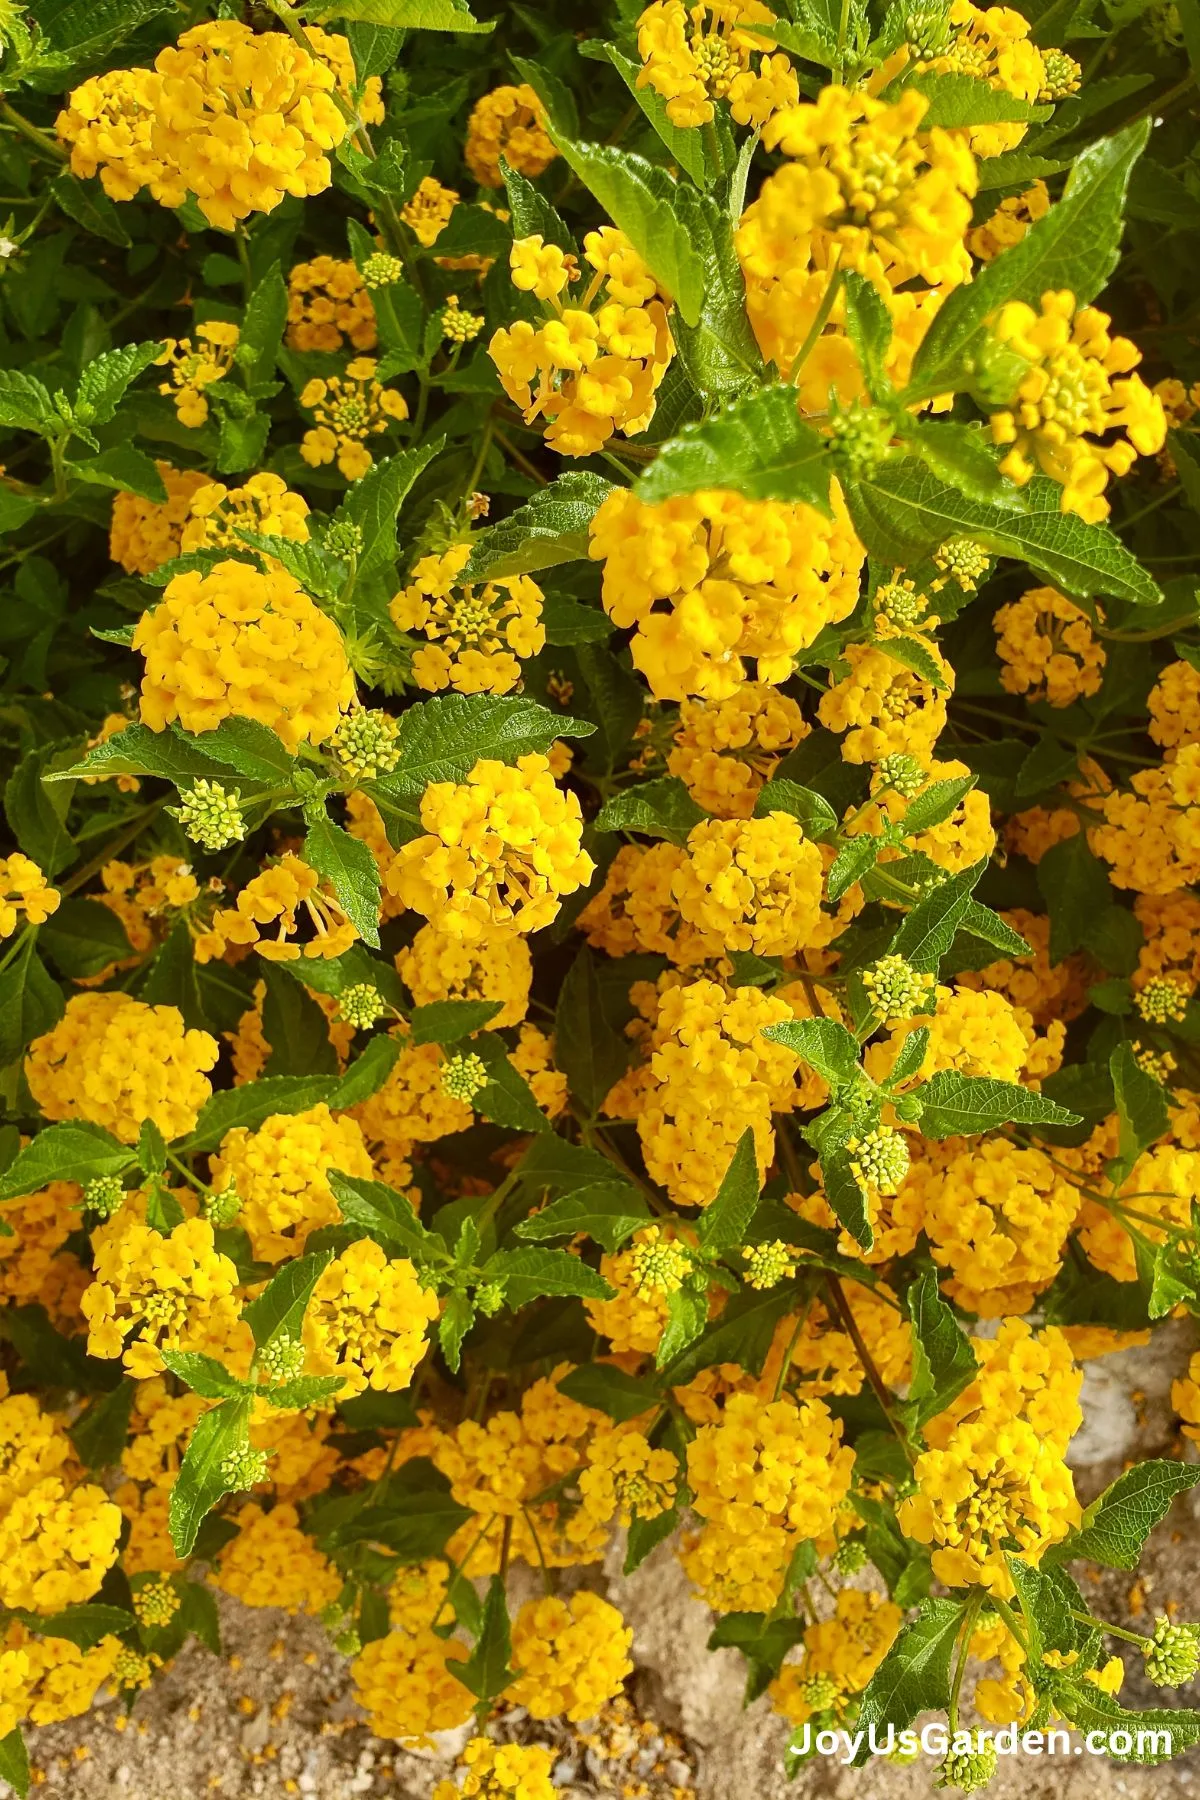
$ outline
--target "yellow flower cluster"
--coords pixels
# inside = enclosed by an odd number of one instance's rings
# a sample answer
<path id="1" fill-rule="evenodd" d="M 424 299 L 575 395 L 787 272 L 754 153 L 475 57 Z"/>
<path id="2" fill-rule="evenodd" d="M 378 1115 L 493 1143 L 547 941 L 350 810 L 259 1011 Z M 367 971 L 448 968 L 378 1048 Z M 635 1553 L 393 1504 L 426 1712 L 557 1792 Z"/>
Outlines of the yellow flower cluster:
<path id="1" fill-rule="evenodd" d="M 547 132 L 545 107 L 529 84 L 499 86 L 488 91 L 476 103 L 468 119 L 464 157 L 471 174 L 481 186 L 494 189 L 502 187 L 501 157 L 516 172 L 532 178 L 541 174 L 558 153 Z"/>
<path id="2" fill-rule="evenodd" d="M 406 1161 L 415 1144 L 436 1142 L 439 1138 L 468 1129 L 474 1120 L 470 1104 L 447 1093 L 442 1080 L 447 1058 L 440 1046 L 427 1044 L 403 1048 L 384 1085 L 357 1109 L 357 1116 L 367 1139 L 383 1160 L 395 1163 Z"/>
<path id="3" fill-rule="evenodd" d="M 343 1585 L 340 1574 L 300 1528 L 296 1505 L 285 1502 L 275 1504 L 269 1511 L 250 1501 L 235 1514 L 239 1534 L 223 1549 L 214 1579 L 217 1586 L 246 1605 L 279 1607 L 293 1614 L 303 1611 L 315 1616 L 336 1601 Z"/>
<path id="4" fill-rule="evenodd" d="M 557 1791 L 550 1777 L 554 1759 L 551 1752 L 539 1746 L 497 1745 L 487 1738 L 477 1737 L 470 1740 L 461 1754 L 464 1767 L 461 1783 L 447 1780 L 437 1783 L 431 1800 L 471 1800 L 477 1796 L 481 1800 L 554 1800 Z"/>
<path id="5" fill-rule="evenodd" d="M 821 1400 L 770 1400 L 751 1393 L 733 1393 L 718 1423 L 702 1426 L 688 1448 L 688 1478 L 695 1508 L 707 1523 L 683 1558 L 685 1568 L 716 1610 L 770 1610 L 777 1602 L 793 1551 L 800 1541 L 832 1539 L 837 1512 L 849 1490 L 855 1452 L 841 1443 L 841 1427 Z"/>
<path id="6" fill-rule="evenodd" d="M 370 295 L 353 260 L 321 255 L 292 267 L 288 274 L 287 346 L 298 351 L 340 351 L 347 340 L 357 351 L 373 350 L 377 341 L 377 325 Z"/>
<path id="7" fill-rule="evenodd" d="M 396 954 L 395 965 L 416 1006 L 443 1000 L 491 1000 L 502 1006 L 490 1023 L 493 1029 L 519 1024 L 527 1012 L 532 975 L 532 961 L 526 940 L 521 936 L 469 939 L 435 921 L 421 927 L 410 945 Z"/>
<path id="8" fill-rule="evenodd" d="M 221 548 L 245 548 L 238 534 L 241 529 L 300 542 L 309 540 L 308 505 L 301 495 L 290 490 L 282 478 L 271 473 L 251 475 L 242 486 L 232 489 L 219 482 L 210 482 L 193 491 L 179 541 L 183 553 L 202 549 Z"/>
<path id="9" fill-rule="evenodd" d="M 903 1617 L 901 1609 L 879 1591 L 842 1588 L 837 1595 L 833 1615 L 809 1625 L 804 1632 L 802 1661 L 785 1663 L 769 1690 L 772 1705 L 791 1725 L 801 1726 L 818 1711 L 832 1711 L 839 1719 L 846 1716 L 847 1704 L 866 1687 L 898 1633 Z"/>
<path id="10" fill-rule="evenodd" d="M 823 863 L 819 847 L 805 839 L 798 821 L 789 814 L 773 812 L 762 818 L 735 821 L 707 820 L 693 827 L 687 840 L 686 857 L 672 883 L 682 920 L 711 937 L 717 955 L 724 951 L 751 951 L 763 957 L 791 955 L 809 946 L 821 917 Z"/>
<path id="11" fill-rule="evenodd" d="M 6 1384 L 0 1384 L 0 1606 L 50 1614 L 94 1595 L 108 1567 L 116 1559 L 121 1514 L 99 1486 L 71 1483 L 72 1447 L 61 1424 L 40 1409 L 32 1395 L 6 1395 Z M 0 1706 L 9 1699 L 8 1690 L 1 1689 Z M 16 1673 L 28 1673 L 27 1663 Z"/>
<path id="12" fill-rule="evenodd" d="M 777 110 L 798 103 L 799 82 L 786 55 L 770 53 L 770 33 L 763 37 L 753 27 L 774 25 L 775 15 L 759 0 L 710 0 L 688 7 L 683 0 L 653 0 L 637 21 L 639 53 L 643 64 L 637 86 L 649 86 L 666 100 L 666 115 L 673 125 L 686 128 L 707 125 L 715 116 L 715 99 L 727 99 L 734 120 L 759 130 Z M 752 59 L 759 52 L 757 69 Z"/>
<path id="13" fill-rule="evenodd" d="M 302 437 L 300 452 L 305 462 L 314 468 L 334 462 L 347 481 L 356 481 L 371 468 L 374 460 L 365 440 L 388 430 L 390 423 L 408 419 L 407 403 L 400 391 L 384 386 L 376 379 L 377 361 L 360 355 L 347 364 L 344 374 L 312 378 L 300 392 L 300 405 L 313 414 L 316 424 Z"/>
<path id="14" fill-rule="evenodd" d="M 115 70 L 75 88 L 58 120 L 58 136 L 71 147 L 72 171 L 85 177 L 99 171 L 110 198 L 129 201 L 145 185 L 163 206 L 178 207 L 193 193 L 208 224 L 230 230 L 253 212 L 271 212 L 288 194 L 303 198 L 328 188 L 333 177 L 327 153 L 341 143 L 350 129 L 337 101 L 348 96 L 354 70 L 346 40 L 309 27 L 307 50 L 281 31 L 257 35 L 245 23 L 224 20 L 195 26 L 157 56 L 153 70 Z M 361 101 L 361 115 L 367 123 L 383 118 L 379 80 L 374 76 Z"/>
<path id="15" fill-rule="evenodd" d="M 825 626 L 842 620 L 855 608 L 864 553 L 852 529 L 839 488 L 833 484 L 830 519 L 803 503 L 745 500 L 734 492 L 707 490 L 648 506 L 627 489 L 617 487 L 604 501 L 591 522 L 591 557 L 604 562 L 602 597 L 606 611 L 620 629 L 636 628 L 631 647 L 633 659 L 657 699 L 722 701 L 734 695 L 747 675 L 746 660 L 755 659 L 759 681 L 777 685 L 791 676 L 794 654 L 812 643 Z"/>
<path id="16" fill-rule="evenodd" d="M 448 221 L 460 197 L 457 192 L 444 186 L 434 176 L 424 176 L 412 196 L 401 210 L 400 216 L 413 232 L 422 246 L 431 247 Z"/>
<path id="17" fill-rule="evenodd" d="M 653 1447 L 642 1433 L 630 1424 L 597 1433 L 588 1446 L 587 1462 L 578 1479 L 583 1511 L 600 1524 L 607 1524 L 615 1517 L 625 1527 L 635 1519 L 649 1520 L 660 1516 L 674 1504 L 679 1470 L 678 1460 L 670 1450 Z"/>
<path id="18" fill-rule="evenodd" d="M 746 681 L 725 697 L 713 701 L 683 700 L 667 760 L 668 772 L 684 780 L 693 799 L 707 811 L 720 818 L 749 818 L 758 794 L 785 755 L 808 735 L 808 726 L 796 701 L 766 683 Z"/>
<path id="19" fill-rule="evenodd" d="M 1062 291 L 1043 294 L 1039 311 L 1024 302 L 1008 301 L 990 327 L 995 344 L 1027 365 L 1006 408 L 992 411 L 990 425 L 993 442 L 1010 447 L 999 466 L 1018 485 L 1028 482 L 1037 468 L 1062 485 L 1061 508 L 1092 523 L 1107 518 L 1110 508 L 1104 493 L 1110 474 L 1127 475 L 1137 457 L 1162 450 L 1167 427 L 1162 402 L 1133 371 L 1142 358 L 1131 340 L 1109 335 L 1110 317 L 1094 307 L 1078 307 L 1073 293 Z M 1124 429 L 1125 436 L 1110 440 L 1105 434 Z"/>
<path id="20" fill-rule="evenodd" d="M 81 1299 L 81 1310 L 87 1322 L 89 1353 L 106 1358 L 124 1357 L 125 1367 L 139 1380 L 162 1372 L 161 1350 L 195 1350 L 218 1357 L 228 1354 L 246 1328 L 240 1326 L 236 1266 L 215 1248 L 213 1228 L 205 1219 L 186 1219 L 166 1236 L 141 1221 L 131 1207 L 125 1207 L 93 1234 L 94 1278 Z"/>
<path id="21" fill-rule="evenodd" d="M 933 1547 L 933 1574 L 951 1587 L 978 1583 L 1004 1599 L 1014 1591 L 1004 1552 L 1015 1544 L 1024 1559 L 1037 1564 L 1045 1550 L 1077 1524 L 1082 1514 L 1063 1453 L 1081 1418 L 1077 1402 L 1080 1378 L 1063 1335 L 1052 1327 L 1037 1337 L 1022 1319 L 1007 1318 L 994 1341 L 972 1340 L 982 1371 L 948 1411 L 931 1420 L 927 1435 L 931 1448 L 919 1456 L 914 1470 L 919 1491 L 901 1503 L 898 1515 L 904 1533 Z"/>
<path id="22" fill-rule="evenodd" d="M 0 1640 L 0 1730 L 7 1735 L 24 1720 L 40 1726 L 78 1717 L 90 1710 L 99 1689 L 111 1678 L 121 1641 L 109 1635 L 85 1651 L 66 1638 L 36 1636 L 24 1625 L 14 1620 Z"/>
<path id="23" fill-rule="evenodd" d="M 421 1287 L 412 1264 L 402 1257 L 389 1261 L 379 1244 L 364 1238 L 352 1244 L 329 1264 L 318 1281 L 304 1321 L 304 1339 L 312 1373 L 342 1376 L 344 1395 L 351 1396 L 369 1386 L 389 1392 L 408 1386 L 425 1351 L 427 1327 L 439 1314 L 437 1295 Z"/>
<path id="24" fill-rule="evenodd" d="M 1000 678 L 1005 691 L 1062 708 L 1099 691 L 1107 658 L 1084 610 L 1051 587 L 1029 590 L 1021 598 L 998 609 L 994 618 L 1001 669 Z"/>
<path id="25" fill-rule="evenodd" d="M 387 888 L 407 905 L 445 929 L 467 939 L 507 936 L 539 930 L 554 920 L 562 898 L 588 882 L 595 866 L 581 846 L 582 819 L 577 796 L 557 788 L 546 757 L 534 754 L 519 758 L 513 767 L 488 759 L 478 760 L 463 783 L 430 782 L 421 798 L 420 815 L 426 834 L 400 847 L 386 874 Z"/>
<path id="26" fill-rule="evenodd" d="M 951 1273 L 944 1290 L 964 1308 L 983 1317 L 1025 1313 L 1058 1273 L 1081 1200 L 1077 1188 L 1064 1178 L 1041 1150 L 1020 1148 L 998 1137 L 954 1149 L 944 1158 L 913 1164 L 914 1197 L 918 1197 L 934 1260 Z"/>
<path id="27" fill-rule="evenodd" d="M 30 926 L 40 925 L 55 913 L 60 903 L 61 894 L 48 883 L 42 871 L 32 859 L 19 852 L 14 852 L 6 857 L 0 857 L 0 938 L 10 937 L 23 919 Z"/>
<path id="28" fill-rule="evenodd" d="M 1170 749 L 1195 743 L 1200 737 L 1200 673 L 1185 660 L 1177 660 L 1167 665 L 1160 673 L 1148 696 L 1149 723 L 1147 728 L 1150 736 L 1160 746 Z"/>
<path id="29" fill-rule="evenodd" d="M 623 233 L 611 226 L 586 234 L 584 256 L 595 272 L 582 294 L 574 298 L 568 290 L 582 278 L 575 258 L 537 235 L 515 241 L 509 257 L 513 284 L 541 301 L 547 322 L 537 328 L 525 318 L 495 332 L 487 348 L 507 394 L 529 423 L 546 418 L 546 445 L 566 456 L 585 456 L 600 450 L 616 429 L 631 437 L 647 429 L 655 410 L 655 395 L 674 354 L 665 294 Z"/>
<path id="30" fill-rule="evenodd" d="M 521 660 L 538 654 L 544 646 L 545 632 L 541 620 L 543 593 L 528 575 L 505 577 L 480 583 L 460 580 L 472 550 L 465 542 L 441 554 L 423 557 L 415 564 L 409 585 L 394 597 L 389 608 L 390 617 L 400 630 L 421 632 L 430 642 L 416 650 L 412 660 L 413 676 L 421 689 L 437 690 L 449 687 L 466 694 L 510 692 L 521 681 Z"/>
<path id="31" fill-rule="evenodd" d="M 276 865 L 267 867 L 242 889 L 233 908 L 218 908 L 205 931 L 194 940 L 196 962 L 204 963 L 224 955 L 229 947 L 251 947 L 270 961 L 338 958 L 359 935 L 334 896 L 323 890 L 318 873 L 289 850 Z M 291 941 L 303 924 L 312 928 L 313 936 L 303 943 Z M 276 925 L 275 937 L 268 937 L 261 928 Z"/>
<path id="32" fill-rule="evenodd" d="M 206 389 L 224 379 L 231 369 L 240 334 L 239 326 L 221 321 L 210 321 L 195 326 L 194 338 L 168 339 L 156 363 L 169 369 L 169 376 L 159 387 L 160 393 L 172 396 L 178 420 L 186 427 L 199 428 L 210 416 Z"/>
<path id="33" fill-rule="evenodd" d="M 600 1265 L 603 1278 L 616 1290 L 612 1298 L 585 1301 L 585 1311 L 592 1328 L 608 1340 L 615 1355 L 652 1354 L 657 1351 L 668 1317 L 668 1283 L 646 1284 L 644 1254 L 647 1249 L 661 1252 L 661 1234 L 657 1227 L 648 1227 L 634 1234 L 629 1247 L 602 1256 Z"/>
<path id="34" fill-rule="evenodd" d="M 855 763 L 880 763 L 887 756 L 903 752 L 927 764 L 947 720 L 947 693 L 953 686 L 953 671 L 936 647 L 924 640 L 945 684 L 939 688 L 890 655 L 883 645 L 852 643 L 845 646 L 844 657 L 850 672 L 832 684 L 818 706 L 819 721 L 830 730 L 847 733 L 841 749 L 844 760 Z"/>
<path id="35" fill-rule="evenodd" d="M 505 1692 L 513 1704 L 525 1707 L 534 1719 L 566 1718 L 575 1722 L 593 1717 L 605 1702 L 618 1694 L 633 1665 L 628 1655 L 633 1635 L 617 1609 L 597 1595 L 583 1589 L 566 1600 L 551 1596 L 525 1602 L 512 1624 L 512 1661 L 519 1674 Z"/>
<path id="36" fill-rule="evenodd" d="M 151 1120 L 169 1141 L 190 1132 L 212 1088 L 206 1074 L 217 1062 L 219 1045 L 207 1032 L 185 1028 L 180 1010 L 171 1006 L 151 1006 L 117 991 L 72 995 L 62 1018 L 50 1031 L 32 1041 L 24 1069 L 32 1095 L 47 1120 L 84 1119 L 104 1127 L 124 1143 L 136 1143 L 143 1122 Z"/>
<path id="37" fill-rule="evenodd" d="M 154 465 L 167 490 L 167 500 L 161 504 L 126 491 L 119 492 L 114 498 L 110 532 L 110 554 L 129 574 L 147 575 L 181 553 L 182 531 L 189 518 L 192 497 L 208 485 L 207 478 L 197 471 L 177 469 L 159 459 Z"/>
<path id="38" fill-rule="evenodd" d="M 705 1206 L 713 1200 L 740 1138 L 748 1127 L 753 1131 L 760 1174 L 770 1166 L 774 1144 L 772 1113 L 789 1111 L 795 1103 L 795 1054 L 761 1036 L 762 1028 L 793 1016 L 786 1001 L 745 986 L 730 994 L 717 982 L 702 980 L 665 990 L 660 1001 L 646 1087 L 637 1123 L 648 1172 L 664 1187 L 675 1205 Z"/>
<path id="39" fill-rule="evenodd" d="M 1115 789 L 1104 796 L 1100 806 L 1104 822 L 1088 830 L 1088 842 L 1097 855 L 1110 864 L 1110 880 L 1114 886 L 1129 888 L 1143 894 L 1169 896 L 1200 881 L 1200 750 L 1189 742 L 1170 753 L 1162 766 L 1135 770 L 1127 789 Z"/>
<path id="40" fill-rule="evenodd" d="M 352 1664 L 355 1698 L 367 1715 L 371 1730 L 378 1736 L 394 1738 L 409 1747 L 430 1746 L 432 1733 L 454 1730 L 468 1723 L 476 1703 L 469 1689 L 453 1674 L 452 1663 L 466 1660 L 469 1650 L 460 1638 L 439 1638 L 427 1627 L 413 1632 L 393 1631 L 366 1644 Z"/>
<path id="41" fill-rule="evenodd" d="M 162 732 L 174 719 L 192 733 L 215 729 L 226 717 L 245 716 L 272 728 L 292 751 L 304 740 L 319 742 L 328 736 L 354 697 L 354 684 L 340 632 L 285 571 L 263 573 L 240 561 L 223 561 L 205 575 L 195 570 L 172 578 L 160 603 L 139 620 L 131 643 L 147 661 L 141 689 L 141 721 Z"/>
<path id="42" fill-rule="evenodd" d="M 1003 199 L 989 219 L 972 229 L 967 238 L 967 244 L 972 256 L 985 263 L 991 262 L 1004 251 L 1023 239 L 1030 226 L 1049 212 L 1051 201 L 1045 182 L 1039 179 L 1023 192 Z"/>
<path id="43" fill-rule="evenodd" d="M 275 1263 L 301 1252 L 310 1231 L 340 1222 L 340 1212 L 327 1180 L 329 1169 L 370 1179 L 373 1168 L 359 1126 L 350 1117 L 333 1118 L 324 1102 L 303 1113 L 271 1116 L 254 1132 L 239 1126 L 227 1133 L 211 1163 L 210 1180 L 214 1190 L 234 1189 L 240 1202 L 239 1223 L 249 1234 L 255 1259 Z"/>

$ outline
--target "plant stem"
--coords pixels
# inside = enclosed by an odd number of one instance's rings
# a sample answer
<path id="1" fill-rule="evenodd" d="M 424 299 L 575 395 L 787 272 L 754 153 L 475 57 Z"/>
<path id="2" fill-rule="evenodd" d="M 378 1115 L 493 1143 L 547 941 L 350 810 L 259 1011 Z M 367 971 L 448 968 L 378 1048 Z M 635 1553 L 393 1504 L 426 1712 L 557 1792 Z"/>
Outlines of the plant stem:
<path id="1" fill-rule="evenodd" d="M 851 1340 L 868 1379 L 889 1425 L 900 1444 L 910 1465 L 915 1463 L 915 1457 L 906 1433 L 895 1412 L 893 1398 L 882 1378 L 853 1316 L 839 1278 L 831 1271 L 826 1271 L 826 1284 L 839 1321 Z"/>
<path id="2" fill-rule="evenodd" d="M 26 138 L 54 161 L 64 163 L 68 160 L 66 153 L 56 140 L 34 125 L 19 112 L 6 98 L 0 101 L 0 116 L 7 120 Z"/>
<path id="3" fill-rule="evenodd" d="M 1135 1645 L 1144 1651 L 1152 1646 L 1153 1640 L 1112 1623 L 1097 1618 L 1090 1614 L 1072 1610 L 1071 1617 L 1077 1622 L 1097 1629 L 1106 1634 L 1114 1636 Z"/>
<path id="4" fill-rule="evenodd" d="M 959 1701 L 975 1622 L 982 1604 L 983 1595 L 981 1590 L 976 1590 L 971 1596 L 964 1614 L 957 1650 L 958 1657 L 948 1707 L 949 1729 L 952 1735 L 957 1731 Z"/>
<path id="5" fill-rule="evenodd" d="M 843 282 L 843 270 L 838 265 L 833 270 L 824 295 L 808 332 L 791 364 L 787 378 L 789 385 L 794 385 L 798 376 L 830 316 L 838 292 Z M 848 7 L 848 0 L 843 0 L 843 20 Z"/>

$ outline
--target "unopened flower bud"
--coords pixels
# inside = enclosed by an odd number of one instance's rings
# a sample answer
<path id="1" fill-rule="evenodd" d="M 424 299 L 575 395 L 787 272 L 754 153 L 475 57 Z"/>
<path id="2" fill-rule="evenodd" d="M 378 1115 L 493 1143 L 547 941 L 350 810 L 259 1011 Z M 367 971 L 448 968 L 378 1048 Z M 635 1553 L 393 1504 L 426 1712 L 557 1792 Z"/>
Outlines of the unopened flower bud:
<path id="1" fill-rule="evenodd" d="M 242 816 L 239 797 L 236 793 L 225 789 L 219 782 L 198 778 L 189 792 L 180 794 L 180 807 L 167 809 L 180 823 L 189 839 L 209 853 L 216 853 L 245 838 L 247 828 Z"/>

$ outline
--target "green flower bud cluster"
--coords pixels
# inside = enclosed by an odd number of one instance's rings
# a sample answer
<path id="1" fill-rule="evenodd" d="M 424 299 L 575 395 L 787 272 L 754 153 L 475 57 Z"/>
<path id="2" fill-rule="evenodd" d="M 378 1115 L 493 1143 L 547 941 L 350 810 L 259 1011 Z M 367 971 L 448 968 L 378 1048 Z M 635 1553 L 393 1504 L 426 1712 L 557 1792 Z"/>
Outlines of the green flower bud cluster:
<path id="1" fill-rule="evenodd" d="M 1190 1682 L 1200 1670 L 1200 1623 L 1173 1624 L 1166 1615 L 1157 1618 L 1154 1635 L 1145 1653 L 1145 1668 L 1148 1679 L 1156 1686 L 1177 1687 Z"/>
<path id="2" fill-rule="evenodd" d="M 140 1625 L 147 1627 L 161 1627 L 169 1623 L 181 1604 L 181 1598 L 174 1585 L 168 1580 L 164 1578 L 150 1581 L 136 1589 L 133 1594 L 133 1608 Z"/>
<path id="3" fill-rule="evenodd" d="M 846 1146 L 851 1156 L 851 1170 L 862 1189 L 886 1195 L 895 1194 L 907 1175 L 910 1163 L 908 1144 L 902 1133 L 890 1127 L 880 1125 L 860 1136 L 848 1140 Z"/>
<path id="4" fill-rule="evenodd" d="M 224 788 L 219 782 L 198 778 L 189 792 L 180 794 L 180 807 L 166 809 L 178 819 L 189 839 L 208 853 L 216 853 L 245 838 L 247 829 L 237 794 Z"/>
<path id="5" fill-rule="evenodd" d="M 973 593 L 990 572 L 991 558 L 983 547 L 967 536 L 956 536 L 947 540 L 934 552 L 933 562 L 944 574 L 953 578 L 964 592 Z"/>
<path id="6" fill-rule="evenodd" d="M 917 971 L 900 955 L 889 953 L 861 971 L 861 981 L 873 1007 L 885 1021 L 906 1019 L 930 1011 L 936 984 L 933 975 Z"/>
<path id="7" fill-rule="evenodd" d="M 450 1097 L 471 1104 L 478 1093 L 487 1086 L 490 1078 L 485 1064 L 477 1053 L 457 1053 L 446 1061 L 441 1072 L 441 1084 L 443 1092 Z"/>
<path id="8" fill-rule="evenodd" d="M 227 1490 L 233 1492 L 246 1491 L 267 1478 L 268 1469 L 268 1453 L 246 1444 L 228 1454 L 220 1464 L 220 1476 Z"/>
<path id="9" fill-rule="evenodd" d="M 357 708 L 342 718 L 330 737 L 329 744 L 343 771 L 353 781 L 369 780 L 395 769 L 400 759 L 399 722 L 385 711 Z"/>
<path id="10" fill-rule="evenodd" d="M 83 1188 L 83 1200 L 85 1208 L 102 1219 L 109 1219 L 123 1204 L 125 1191 L 119 1178 L 115 1176 L 100 1176 L 86 1183 Z"/>
<path id="11" fill-rule="evenodd" d="M 382 252 L 376 252 L 365 259 L 360 271 L 365 286 L 370 290 L 396 284 L 404 279 L 404 264 L 398 257 Z"/>
<path id="12" fill-rule="evenodd" d="M 887 414 L 863 401 L 854 399 L 847 407 L 833 410 L 829 422 L 834 455 L 846 468 L 855 473 L 866 473 L 877 467 L 889 450 L 894 433 L 893 423 Z"/>
<path id="13" fill-rule="evenodd" d="M 795 1274 L 797 1250 L 778 1240 L 744 1248 L 745 1278 L 748 1286 L 761 1291 L 775 1287 L 780 1281 Z"/>
<path id="14" fill-rule="evenodd" d="M 378 989 L 371 983 L 360 983 L 347 987 L 339 997 L 338 1008 L 340 1017 L 357 1030 L 369 1029 L 384 1015 L 386 1008 Z"/>
<path id="15" fill-rule="evenodd" d="M 937 1770 L 936 1785 L 942 1789 L 953 1788 L 968 1794 L 979 1791 L 988 1786 L 997 1771 L 998 1755 L 993 1739 L 980 1736 L 975 1741 L 975 1747 L 969 1750 L 950 1750 Z"/>
<path id="16" fill-rule="evenodd" d="M 1149 1023 L 1163 1025 L 1169 1022 L 1180 1022 L 1185 1018 L 1193 985 L 1178 973 L 1169 973 L 1151 978 L 1134 996 L 1135 1006 L 1142 1019 Z"/>
<path id="17" fill-rule="evenodd" d="M 877 765 L 878 782 L 877 789 L 890 788 L 906 799 L 911 799 L 917 794 L 929 779 L 928 772 L 916 758 L 905 752 L 893 752 L 884 756 Z"/>
<path id="18" fill-rule="evenodd" d="M 301 1374 L 305 1361 L 305 1347 L 301 1341 L 281 1332 L 258 1350 L 258 1364 L 271 1381 L 280 1383 L 294 1379 Z"/>
<path id="19" fill-rule="evenodd" d="M 223 1189 L 211 1191 L 203 1196 L 200 1205 L 201 1213 L 215 1229 L 223 1229 L 233 1225 L 241 1212 L 241 1199 L 235 1187 L 231 1185 Z"/>
<path id="20" fill-rule="evenodd" d="M 326 527 L 322 540 L 323 547 L 329 554 L 348 562 L 361 554 L 364 542 L 361 526 L 349 520 L 335 520 Z"/>

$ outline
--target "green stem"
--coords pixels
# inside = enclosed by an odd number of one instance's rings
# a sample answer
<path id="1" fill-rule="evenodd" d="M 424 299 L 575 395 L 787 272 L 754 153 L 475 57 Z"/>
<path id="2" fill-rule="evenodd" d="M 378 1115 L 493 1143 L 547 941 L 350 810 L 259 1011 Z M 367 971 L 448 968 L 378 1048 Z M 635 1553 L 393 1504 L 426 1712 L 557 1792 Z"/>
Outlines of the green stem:
<path id="1" fill-rule="evenodd" d="M 235 237 L 238 258 L 242 271 L 243 286 L 245 297 L 249 299 L 253 286 L 253 275 L 250 260 L 246 232 L 243 222 L 239 220 L 235 225 Z"/>
<path id="2" fill-rule="evenodd" d="M 35 126 L 6 99 L 0 101 L 0 115 L 16 128 L 26 138 L 54 161 L 64 164 L 68 159 L 66 153 L 56 140 Z"/>
<path id="3" fill-rule="evenodd" d="M 826 1284 L 839 1322 L 851 1340 L 870 1384 L 891 1429 L 899 1442 L 910 1465 L 915 1464 L 915 1457 L 907 1435 L 894 1410 L 893 1397 L 884 1382 L 854 1318 L 840 1281 L 831 1270 L 826 1275 Z"/>
<path id="4" fill-rule="evenodd" d="M 948 1709 L 949 1728 L 952 1735 L 957 1731 L 959 1703 L 975 1622 L 982 1604 L 983 1596 L 982 1590 L 976 1590 L 969 1600 L 964 1616 L 958 1646 L 958 1658 L 953 1680 Z"/>
<path id="5" fill-rule="evenodd" d="M 1152 1647 L 1153 1640 L 1107 1621 L 1101 1620 L 1090 1614 L 1072 1610 L 1071 1617 L 1075 1621 L 1126 1641 L 1145 1651 Z"/>
<path id="6" fill-rule="evenodd" d="M 31 925 L 26 925 L 10 946 L 0 960 L 0 974 L 9 967 L 17 958 L 24 944 L 33 934 L 36 928 Z"/>
<path id="7" fill-rule="evenodd" d="M 789 385 L 794 385 L 798 376 L 830 316 L 838 292 L 843 282 L 843 271 L 839 266 L 834 268 L 814 320 L 791 365 L 787 378 Z M 843 0 L 843 21 L 848 9 L 848 0 Z"/>

